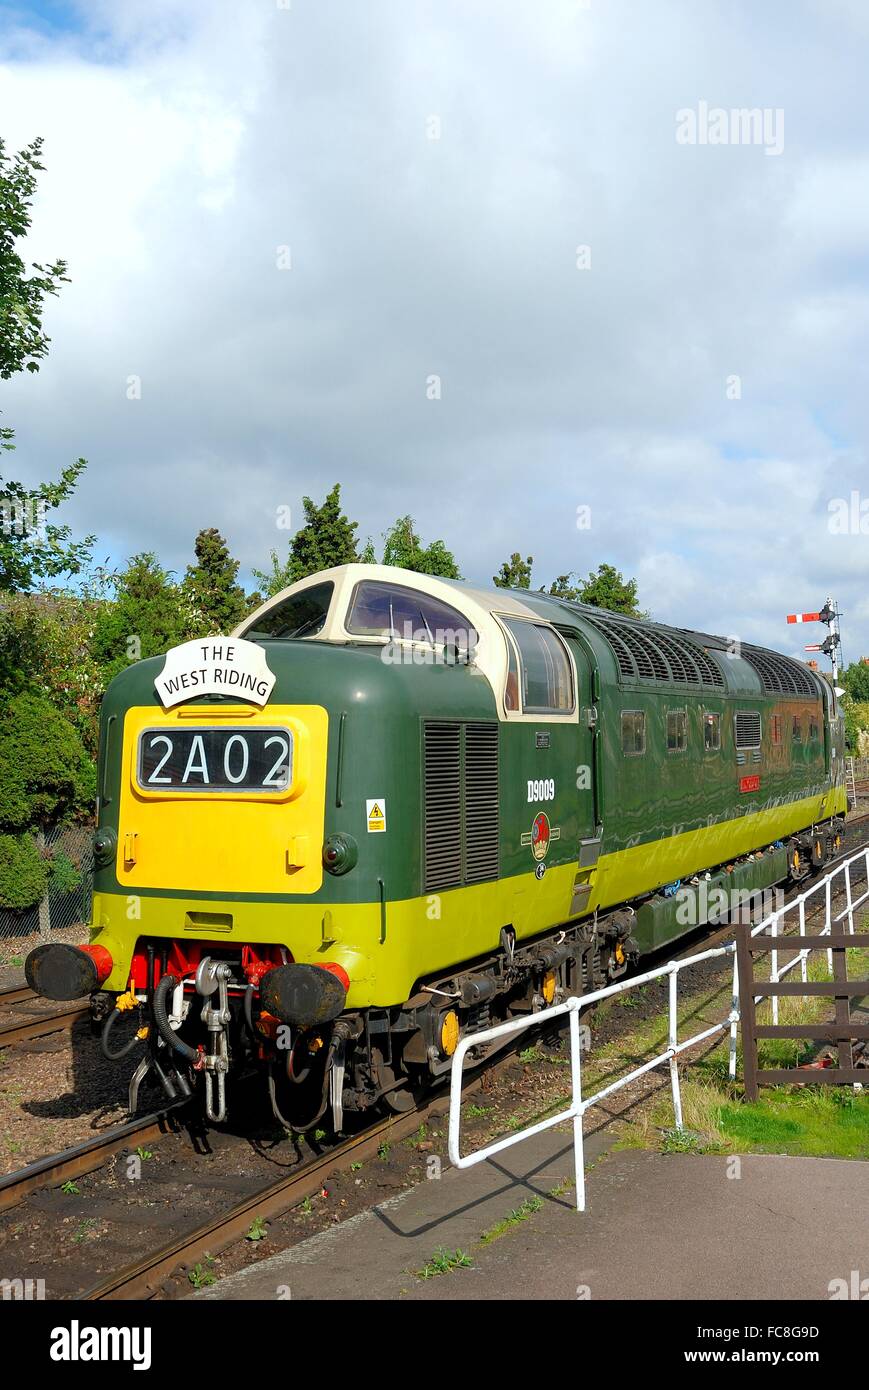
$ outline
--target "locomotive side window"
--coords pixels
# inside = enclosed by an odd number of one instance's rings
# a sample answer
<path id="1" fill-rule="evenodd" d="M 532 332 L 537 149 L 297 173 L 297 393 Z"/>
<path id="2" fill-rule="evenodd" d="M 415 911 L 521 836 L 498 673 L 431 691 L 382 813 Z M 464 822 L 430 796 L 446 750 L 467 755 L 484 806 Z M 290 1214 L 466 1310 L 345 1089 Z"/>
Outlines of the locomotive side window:
<path id="1" fill-rule="evenodd" d="M 334 590 L 332 581 L 312 586 L 286 598 L 258 618 L 255 627 L 247 630 L 244 635 L 249 639 L 264 637 L 287 640 L 315 636 L 323 629 Z"/>
<path id="2" fill-rule="evenodd" d="M 189 728 L 144 729 L 140 736 L 138 755 L 138 782 L 141 789 L 154 791 L 283 793 L 292 782 L 293 734 L 286 728 L 197 727 Z"/>
<path id="3" fill-rule="evenodd" d="M 678 752 L 685 751 L 687 747 L 687 712 L 683 710 L 667 711 L 667 746 L 668 752 Z"/>
<path id="4" fill-rule="evenodd" d="M 621 737 L 623 753 L 627 756 L 641 755 L 645 753 L 645 713 L 640 711 L 621 711 Z"/>
<path id="5" fill-rule="evenodd" d="M 508 671 L 504 697 L 505 709 L 509 711 L 518 712 L 519 708 L 519 677 L 517 652 L 513 642 L 508 638 L 507 642 L 508 652 Z"/>
<path id="6" fill-rule="evenodd" d="M 450 646 L 464 653 L 471 651 L 477 643 L 478 634 L 465 617 L 457 610 L 434 597 L 404 586 L 377 581 L 365 581 L 356 584 L 345 625 L 348 633 L 361 636 L 380 636 L 394 639 Z"/>
<path id="7" fill-rule="evenodd" d="M 513 636 L 519 653 L 522 712 L 538 714 L 570 714 L 574 708 L 573 683 L 570 661 L 562 641 L 552 629 L 535 623 L 504 618 L 503 622 Z"/>
<path id="8" fill-rule="evenodd" d="M 720 713 L 705 712 L 703 718 L 704 740 L 704 751 L 719 751 L 721 746 L 720 725 Z"/>
<path id="9" fill-rule="evenodd" d="M 747 749 L 759 749 L 761 744 L 761 718 L 759 712 L 739 710 L 735 715 L 735 745 L 738 750 Z"/>

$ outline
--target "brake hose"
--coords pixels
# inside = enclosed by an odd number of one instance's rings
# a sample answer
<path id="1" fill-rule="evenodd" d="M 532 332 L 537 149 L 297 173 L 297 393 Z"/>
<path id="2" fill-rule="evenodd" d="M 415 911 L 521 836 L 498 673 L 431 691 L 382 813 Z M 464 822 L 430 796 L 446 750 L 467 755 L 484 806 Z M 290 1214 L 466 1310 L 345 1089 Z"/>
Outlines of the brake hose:
<path id="1" fill-rule="evenodd" d="M 138 1030 L 133 1033 L 131 1037 L 116 1050 L 110 1049 L 109 1040 L 112 1029 L 117 1022 L 128 1010 L 115 1007 L 106 1019 L 100 1037 L 100 1044 L 102 1052 L 106 1059 L 110 1061 L 120 1060 L 131 1052 L 136 1043 L 142 1041 Z"/>
<path id="2" fill-rule="evenodd" d="M 184 1042 L 172 1028 L 169 1022 L 166 1004 L 167 995 L 179 985 L 178 978 L 168 973 L 160 979 L 154 993 L 153 1004 L 153 1015 L 159 1035 L 168 1046 L 179 1053 L 190 1063 L 202 1065 L 200 1051 Z"/>

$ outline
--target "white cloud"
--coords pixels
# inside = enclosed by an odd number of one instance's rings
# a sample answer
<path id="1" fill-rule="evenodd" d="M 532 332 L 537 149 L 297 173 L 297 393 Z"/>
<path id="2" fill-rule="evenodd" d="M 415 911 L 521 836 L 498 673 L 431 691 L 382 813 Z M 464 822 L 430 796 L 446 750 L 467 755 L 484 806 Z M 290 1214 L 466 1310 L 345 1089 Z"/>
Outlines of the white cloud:
<path id="1" fill-rule="evenodd" d="M 362 534 L 378 535 L 397 514 L 412 510 L 426 536 L 444 535 L 470 578 L 487 580 L 511 550 L 535 555 L 535 582 L 610 560 L 640 579 L 641 603 L 670 620 L 787 646 L 786 611 L 815 606 L 836 585 L 850 654 L 869 649 L 869 619 L 861 607 L 868 538 L 831 536 L 826 503 L 866 483 L 867 211 L 868 119 L 852 91 L 869 39 L 858 10 L 838 0 L 836 26 L 814 2 L 793 5 L 787 26 L 751 4 L 609 3 L 420 3 L 293 0 L 292 10 L 228 0 L 103 0 L 86 8 L 92 30 L 32 38 L 20 29 L 0 45 L 0 127 L 10 145 L 47 137 L 32 255 L 68 258 L 72 281 L 47 315 L 53 350 L 41 373 L 6 384 L 1 408 L 19 433 L 18 467 L 36 478 L 83 452 L 91 466 L 70 515 L 123 554 L 150 547 L 181 568 L 200 525 L 219 524 L 247 567 L 286 539 L 273 525 L 276 507 L 341 482 Z M 675 142 L 675 112 L 700 102 L 785 109 L 785 153 L 772 160 L 758 147 L 682 147 Z M 592 530 L 576 531 L 576 505 L 592 505 Z M 429 373 L 444 381 L 439 403 L 424 396 Z M 142 401 L 126 400 L 126 379 L 141 375 Z M 591 270 L 576 269 L 576 247 L 591 246 Z M 291 247 L 292 270 L 277 269 L 280 246 Z M 741 378 L 741 399 L 727 399 L 730 376 Z M 429 117 L 440 119 L 440 140 L 426 138 Z"/>

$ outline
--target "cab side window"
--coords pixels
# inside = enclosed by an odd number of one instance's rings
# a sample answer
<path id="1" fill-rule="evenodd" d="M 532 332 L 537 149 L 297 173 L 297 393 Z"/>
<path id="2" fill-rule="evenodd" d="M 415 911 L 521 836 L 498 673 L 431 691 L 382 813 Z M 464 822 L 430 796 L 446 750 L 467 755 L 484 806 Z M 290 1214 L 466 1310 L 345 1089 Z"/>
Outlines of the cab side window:
<path id="1" fill-rule="evenodd" d="M 518 680 L 521 709 L 523 713 L 568 715 L 574 710 L 574 695 L 571 663 L 565 647 L 557 633 L 547 626 L 527 621 L 504 618 L 503 622 L 514 640 L 518 656 Z M 515 698 L 511 690 L 511 669 L 508 665 L 508 677 L 505 704 L 508 709 L 518 708 L 509 701 Z"/>

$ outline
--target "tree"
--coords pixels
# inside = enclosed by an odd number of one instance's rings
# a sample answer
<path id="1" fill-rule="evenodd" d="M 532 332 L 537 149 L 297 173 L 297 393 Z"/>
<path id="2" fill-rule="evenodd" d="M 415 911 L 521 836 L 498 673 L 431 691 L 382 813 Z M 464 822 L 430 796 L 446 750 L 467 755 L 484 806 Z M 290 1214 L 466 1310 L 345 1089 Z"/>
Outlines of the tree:
<path id="1" fill-rule="evenodd" d="M 542 591 L 565 600 L 577 602 L 581 601 L 581 586 L 576 575 L 571 571 L 570 573 L 559 576 L 553 581 L 548 590 L 544 587 Z"/>
<path id="2" fill-rule="evenodd" d="M 33 491 L 16 481 L 0 482 L 0 588 L 9 592 L 21 592 L 31 589 L 36 581 L 56 577 L 62 574 L 79 574 L 88 561 L 95 539 L 91 534 L 80 541 L 73 541 L 70 527 L 57 525 L 46 520 L 48 511 L 56 509 L 72 495 L 77 481 L 86 464 L 83 458 L 63 469 L 57 483 L 40 483 Z"/>
<path id="3" fill-rule="evenodd" d="M 116 600 L 104 608 L 96 619 L 93 640 L 93 655 L 103 669 L 106 682 L 133 661 L 160 654 L 195 635 L 196 616 L 183 589 L 174 583 L 171 573 L 164 570 L 153 553 L 145 552 L 132 557 L 123 572 L 116 578 Z"/>
<path id="4" fill-rule="evenodd" d="M 842 675 L 842 685 L 851 699 L 856 702 L 869 701 L 869 666 L 861 662 L 854 662 L 849 665 Z"/>
<path id="5" fill-rule="evenodd" d="M 231 556 L 226 542 L 216 527 L 199 531 L 194 544 L 196 564 L 188 567 L 183 583 L 186 595 L 195 613 L 196 635 L 225 634 L 232 630 L 245 614 L 246 602 L 244 591 L 236 581 L 240 563 Z"/>
<path id="6" fill-rule="evenodd" d="M 637 608 L 637 580 L 625 580 L 620 572 L 613 566 L 604 562 L 582 582 L 574 573 L 557 577 L 548 589 L 540 590 L 554 596 L 634 617 L 643 618 L 649 616 Z"/>
<path id="7" fill-rule="evenodd" d="M 99 703 L 105 686 L 104 674 L 91 652 L 94 628 L 106 605 L 91 576 L 77 594 L 52 590 L 35 594 L 7 595 L 0 607 L 0 705 L 26 691 L 44 696 L 73 723 L 91 756 L 97 753 Z"/>
<path id="8" fill-rule="evenodd" d="M 63 855 L 56 866 L 42 851 L 33 834 L 91 810 L 96 794 L 96 771 L 74 727 L 46 698 L 26 692 L 9 701 L 0 717 L 0 906 L 23 910 L 40 900 L 59 869 L 61 879 L 69 883 L 70 862 Z"/>
<path id="9" fill-rule="evenodd" d="M 55 824 L 73 815 L 89 811 L 96 796 L 96 772 L 77 733 L 68 720 L 43 697 L 24 692 L 8 703 L 0 719 L 0 833 L 18 833 Z"/>
<path id="10" fill-rule="evenodd" d="M 435 540 L 424 547 L 416 531 L 413 518 L 408 515 L 397 519 L 392 527 L 384 536 L 383 565 L 400 567 L 420 573 L 452 579 L 462 579 L 454 557 L 442 540 Z"/>
<path id="11" fill-rule="evenodd" d="M 529 556 L 523 561 L 519 552 L 514 552 L 508 561 L 502 563 L 499 575 L 493 577 L 493 582 L 497 587 L 530 589 L 533 557 Z"/>
<path id="12" fill-rule="evenodd" d="M 311 574 L 357 560 L 356 522 L 351 522 L 340 509 L 340 484 L 336 483 L 319 508 L 308 496 L 303 498 L 305 525 L 293 536 L 286 561 L 281 562 L 276 550 L 270 551 L 271 571 L 252 570 L 254 577 L 265 588 L 267 596 L 272 596 L 284 588 Z"/>
<path id="13" fill-rule="evenodd" d="M 0 139 L 0 378 L 6 379 L 23 370 L 36 373 L 51 341 L 43 330 L 42 317 L 45 297 L 58 294 L 61 284 L 68 281 L 66 263 L 60 259 L 48 266 L 32 262 L 30 275 L 15 243 L 29 231 L 37 173 L 44 169 L 40 161 L 42 142 L 39 138 L 10 158 L 4 142 Z M 58 482 L 41 484 L 33 492 L 17 481 L 0 479 L 0 587 L 11 591 L 31 588 L 35 580 L 80 572 L 89 557 L 94 537 L 73 543 L 70 529 L 47 522 L 47 513 L 69 498 L 86 463 L 80 458 L 62 471 Z M 6 426 L 0 427 L 0 449 L 13 450 L 14 431 Z"/>
<path id="14" fill-rule="evenodd" d="M 0 378 L 7 379 L 21 370 L 38 371 L 40 360 L 46 356 L 50 340 L 44 332 L 42 324 L 43 300 L 48 295 L 57 295 L 63 282 L 68 282 L 66 261 L 58 260 L 49 266 L 33 263 L 34 276 L 27 276 L 25 263 L 15 248 L 15 242 L 27 233 L 31 225 L 31 206 L 37 183 L 36 174 L 44 169 L 40 159 L 43 141 L 37 139 L 9 159 L 4 141 L 0 138 Z"/>

